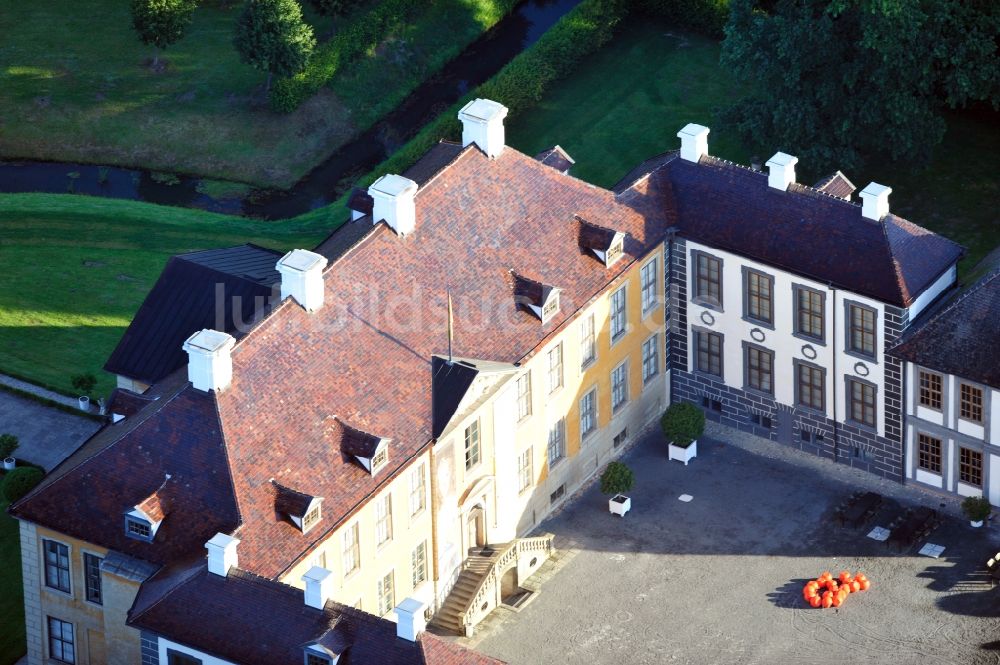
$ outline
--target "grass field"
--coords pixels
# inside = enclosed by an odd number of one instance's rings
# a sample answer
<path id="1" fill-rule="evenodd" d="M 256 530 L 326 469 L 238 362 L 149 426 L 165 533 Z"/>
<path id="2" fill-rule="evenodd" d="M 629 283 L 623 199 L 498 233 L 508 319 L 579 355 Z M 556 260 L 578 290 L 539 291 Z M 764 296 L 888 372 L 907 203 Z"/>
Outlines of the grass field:
<path id="1" fill-rule="evenodd" d="M 265 75 L 240 62 L 232 44 L 233 25 L 240 8 L 220 9 L 221 3 L 202 3 L 185 38 L 165 51 L 166 71 L 154 72 L 146 64 L 153 52 L 139 42 L 131 28 L 127 1 L 104 0 L 82 3 L 66 0 L 6 3 L 0 17 L 0 157 L 112 164 L 186 173 L 269 186 L 288 186 L 376 120 L 500 18 L 509 3 L 492 0 L 433 0 L 412 23 L 361 59 L 343 68 L 326 88 L 293 113 L 283 117 L 268 110 L 262 92 Z M 330 33 L 335 23 L 312 14 L 304 5 L 318 38 Z"/>
<path id="2" fill-rule="evenodd" d="M 100 369 L 170 256 L 185 251 L 252 242 L 275 248 L 311 247 L 326 234 L 324 228 L 292 222 L 263 222 L 134 202 L 65 195 L 24 194 L 0 196 L 0 265 L 4 265 L 3 288 L 0 292 L 0 371 L 20 376 L 63 392 L 71 392 L 70 375 L 90 371 L 102 380 L 95 394 L 106 395 L 113 386 L 111 377 Z"/>
<path id="3" fill-rule="evenodd" d="M 654 24 L 630 22 L 623 26 L 612 43 L 583 62 L 571 78 L 554 84 L 538 107 L 512 121 L 507 134 L 511 144 L 530 155 L 556 143 L 562 145 L 577 162 L 573 175 L 608 188 L 643 159 L 680 146 L 675 133 L 690 121 L 710 126 L 709 151 L 714 155 L 747 165 L 751 155 L 732 130 L 716 121 L 712 112 L 737 98 L 741 87 L 718 65 L 719 43 L 704 38 L 671 32 Z M 867 172 L 846 174 L 861 189 L 872 179 L 893 187 L 890 203 L 894 212 L 967 246 L 970 252 L 959 268 L 964 275 L 1000 241 L 1000 222 L 996 221 L 1000 203 L 1000 188 L 996 178 L 1000 165 L 1000 113 L 968 112 L 948 115 L 948 133 L 928 168 L 916 171 L 899 164 L 874 164 Z M 808 164 L 799 163 L 800 182 L 813 182 L 826 174 L 810 173 Z M 766 160 L 778 147 L 760 155 Z"/>
<path id="4" fill-rule="evenodd" d="M 8 503 L 0 498 L 0 591 L 0 665 L 11 665 L 26 651 L 24 623 L 20 549 L 17 521 L 6 513 Z"/>

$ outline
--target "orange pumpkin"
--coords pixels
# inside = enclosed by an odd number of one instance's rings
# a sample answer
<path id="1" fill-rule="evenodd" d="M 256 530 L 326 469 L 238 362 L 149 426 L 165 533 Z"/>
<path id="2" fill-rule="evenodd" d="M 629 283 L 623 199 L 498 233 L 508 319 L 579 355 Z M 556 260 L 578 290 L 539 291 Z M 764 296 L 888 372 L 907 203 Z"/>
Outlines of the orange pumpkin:
<path id="1" fill-rule="evenodd" d="M 844 583 L 840 588 L 840 593 L 842 593 L 845 597 L 851 593 L 852 588 L 850 583 Z"/>
<path id="2" fill-rule="evenodd" d="M 861 590 L 862 585 L 861 581 L 860 581 L 856 579 L 851 582 L 850 588 L 851 587 L 852 592 L 857 592 Z"/>
<path id="3" fill-rule="evenodd" d="M 810 597 L 808 603 L 814 608 L 820 608 L 822 601 L 818 595 L 813 595 L 815 596 Z"/>
<path id="4" fill-rule="evenodd" d="M 849 571 L 843 570 L 845 571 L 841 571 L 838 577 L 840 582 L 845 582 L 849 580 L 850 579 L 850 575 Z"/>
<path id="5" fill-rule="evenodd" d="M 863 581 L 867 579 L 866 575 L 864 573 L 858 572 L 855 577 L 860 581 Z"/>
<path id="6" fill-rule="evenodd" d="M 838 608 L 843 604 L 844 598 L 841 594 L 836 594 L 832 600 L 832 606 Z"/>
<path id="7" fill-rule="evenodd" d="M 871 583 L 866 579 L 865 579 L 861 581 L 861 589 L 862 591 L 866 591 L 870 589 Z"/>
<path id="8" fill-rule="evenodd" d="M 823 595 L 821 606 L 825 609 L 830 608 L 833 603 L 832 594 L 827 593 Z"/>
<path id="9" fill-rule="evenodd" d="M 821 574 L 820 579 L 829 579 L 833 577 L 829 571 L 825 571 Z"/>

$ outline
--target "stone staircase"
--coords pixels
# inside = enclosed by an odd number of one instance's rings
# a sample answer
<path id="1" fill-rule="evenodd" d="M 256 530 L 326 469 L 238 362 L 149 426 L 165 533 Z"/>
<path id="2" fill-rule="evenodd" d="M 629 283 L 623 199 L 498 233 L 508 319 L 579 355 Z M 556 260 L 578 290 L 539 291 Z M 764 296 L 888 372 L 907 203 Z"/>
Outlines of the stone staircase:
<path id="1" fill-rule="evenodd" d="M 469 556 L 459 577 L 444 603 L 431 622 L 431 626 L 449 634 L 464 635 L 465 629 L 461 622 L 461 616 L 465 611 L 483 579 L 490 571 L 492 564 L 499 553 L 507 548 L 507 544 L 492 545 L 484 552 L 482 548 L 469 549 Z"/>

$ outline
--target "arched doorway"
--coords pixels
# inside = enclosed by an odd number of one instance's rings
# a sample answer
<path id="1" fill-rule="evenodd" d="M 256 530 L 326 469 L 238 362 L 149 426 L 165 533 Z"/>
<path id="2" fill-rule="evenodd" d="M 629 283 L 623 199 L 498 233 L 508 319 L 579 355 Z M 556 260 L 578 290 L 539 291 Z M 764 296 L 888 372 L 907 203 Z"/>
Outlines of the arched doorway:
<path id="1" fill-rule="evenodd" d="M 505 600 L 513 596 L 518 593 L 518 573 L 517 566 L 515 565 L 505 572 L 501 578 L 501 599 Z"/>
<path id="2" fill-rule="evenodd" d="M 485 514 L 481 505 L 476 505 L 468 514 L 466 526 L 466 541 L 469 549 L 486 547 Z"/>

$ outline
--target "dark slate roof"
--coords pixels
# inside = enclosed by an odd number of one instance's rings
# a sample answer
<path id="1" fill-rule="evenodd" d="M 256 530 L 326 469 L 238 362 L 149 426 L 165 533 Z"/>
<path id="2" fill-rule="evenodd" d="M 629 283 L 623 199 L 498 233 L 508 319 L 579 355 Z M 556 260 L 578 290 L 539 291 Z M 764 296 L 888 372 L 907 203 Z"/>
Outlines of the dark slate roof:
<path id="1" fill-rule="evenodd" d="M 339 425 L 342 431 L 340 435 L 340 447 L 341 451 L 348 455 L 359 457 L 369 458 L 373 457 L 383 438 L 351 426 L 339 419 L 335 419 Z"/>
<path id="2" fill-rule="evenodd" d="M 412 180 L 420 186 L 424 185 L 454 161 L 464 150 L 461 144 L 447 141 L 441 141 L 430 149 L 414 164 L 402 173 L 403 176 Z"/>
<path id="3" fill-rule="evenodd" d="M 129 614 L 128 624 L 216 657 L 244 665 L 302 665 L 304 646 L 317 643 L 343 650 L 345 663 L 353 665 L 498 665 L 502 662 L 466 649 L 425 632 L 412 642 L 396 636 L 396 623 L 334 602 L 328 602 L 323 611 L 305 605 L 303 591 L 235 568 L 225 577 L 209 573 L 202 560 L 178 570 L 165 570 L 143 585 Z M 253 639 L 238 639 L 242 635 Z"/>
<path id="4" fill-rule="evenodd" d="M 697 163 L 677 158 L 667 159 L 648 176 L 665 191 L 663 204 L 675 211 L 680 234 L 697 241 L 896 306 L 906 307 L 964 254 L 961 246 L 891 213 L 877 223 L 861 216 L 861 205 L 821 193 L 808 186 L 793 183 L 786 192 L 768 186 L 767 174 L 712 157 L 704 157 Z"/>
<path id="5" fill-rule="evenodd" d="M 107 371 L 150 384 L 160 380 L 188 362 L 181 344 L 193 333 L 204 328 L 221 329 L 238 337 L 237 322 L 248 324 L 253 321 L 258 308 L 270 298 L 273 285 L 281 281 L 275 267 L 281 253 L 249 244 L 234 247 L 196 252 L 172 257 L 137 312 L 122 338 L 104 366 Z M 217 294 L 221 290 L 225 297 L 221 304 L 225 319 L 221 326 L 217 319 Z"/>
<path id="6" fill-rule="evenodd" d="M 317 253 L 327 258 L 331 263 L 337 260 L 371 233 L 375 228 L 369 215 L 357 219 L 345 222 L 338 227 L 313 250 Z"/>
<path id="7" fill-rule="evenodd" d="M 148 405 L 154 398 L 146 394 L 139 394 L 129 390 L 120 388 L 114 388 L 111 393 L 107 405 L 107 413 L 112 414 L 117 414 L 127 418 L 137 413 Z"/>
<path id="8" fill-rule="evenodd" d="M 856 191 L 856 187 L 843 173 L 838 170 L 833 174 L 824 178 L 815 184 L 813 188 L 819 191 L 847 200 L 849 200 L 854 191 Z"/>
<path id="9" fill-rule="evenodd" d="M 1000 390 L 1000 269 L 992 272 L 956 296 L 953 301 L 910 330 L 889 354 L 925 367 L 981 383 Z"/>
<path id="10" fill-rule="evenodd" d="M 374 199 L 364 189 L 357 187 L 353 187 L 347 203 L 348 208 L 354 211 L 360 212 L 366 215 L 371 215 L 373 211 Z"/>
<path id="11" fill-rule="evenodd" d="M 608 250 L 617 233 L 616 231 L 587 221 L 582 218 L 576 217 L 580 225 L 579 236 L 579 243 L 581 248 L 604 251 Z"/>
<path id="12" fill-rule="evenodd" d="M 543 151 L 534 157 L 536 160 L 561 172 L 566 173 L 576 162 L 560 145 L 556 145 Z"/>

